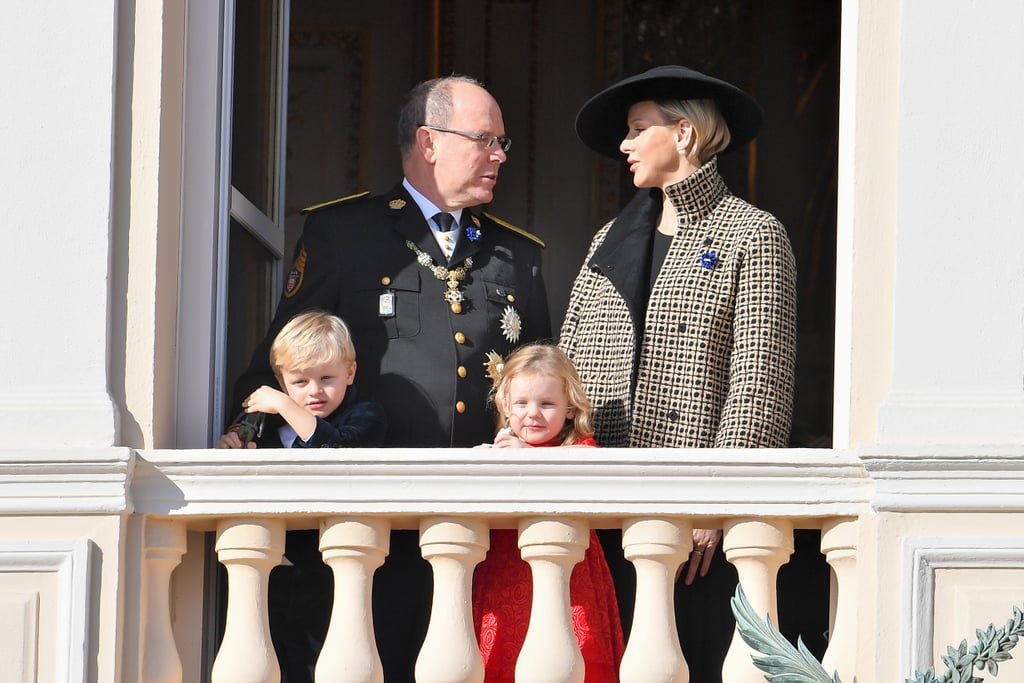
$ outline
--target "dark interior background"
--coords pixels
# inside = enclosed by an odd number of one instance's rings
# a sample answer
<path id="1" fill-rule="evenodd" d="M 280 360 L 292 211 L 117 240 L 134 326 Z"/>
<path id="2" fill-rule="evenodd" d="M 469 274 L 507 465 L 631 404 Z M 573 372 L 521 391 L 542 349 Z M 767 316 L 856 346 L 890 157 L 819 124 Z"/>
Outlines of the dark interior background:
<path id="1" fill-rule="evenodd" d="M 683 64 L 730 81 L 754 95 L 765 111 L 765 124 L 755 143 L 719 159 L 730 190 L 777 216 L 787 228 L 798 265 L 798 368 L 792 446 L 830 447 L 832 427 L 840 7 L 839 0 L 432 0 L 382 0 L 374 3 L 292 0 L 289 78 L 287 174 L 287 255 L 301 231 L 301 208 L 365 190 L 383 193 L 402 177 L 394 136 L 400 98 L 416 82 L 439 74 L 462 73 L 481 79 L 498 98 L 513 146 L 489 211 L 540 236 L 547 244 L 545 270 L 555 331 L 559 328 L 571 285 L 595 229 L 614 216 L 634 190 L 625 164 L 599 158 L 579 143 L 572 128 L 577 109 L 590 95 L 621 78 L 667 62 Z"/>

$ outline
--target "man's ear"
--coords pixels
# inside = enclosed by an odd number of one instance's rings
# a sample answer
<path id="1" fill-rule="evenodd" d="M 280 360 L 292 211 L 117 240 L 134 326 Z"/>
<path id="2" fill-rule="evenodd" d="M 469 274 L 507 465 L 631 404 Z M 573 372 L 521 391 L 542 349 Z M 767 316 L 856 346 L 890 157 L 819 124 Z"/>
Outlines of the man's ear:
<path id="1" fill-rule="evenodd" d="M 434 144 L 434 137 L 429 129 L 421 127 L 417 129 L 415 140 L 417 152 L 430 164 L 435 164 L 437 152 Z"/>

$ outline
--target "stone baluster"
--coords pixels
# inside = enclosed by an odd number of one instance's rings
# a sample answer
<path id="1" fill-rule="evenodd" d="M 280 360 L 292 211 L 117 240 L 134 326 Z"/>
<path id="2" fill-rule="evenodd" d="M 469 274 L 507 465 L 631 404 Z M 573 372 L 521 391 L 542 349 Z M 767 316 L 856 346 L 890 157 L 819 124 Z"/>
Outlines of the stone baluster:
<path id="1" fill-rule="evenodd" d="M 687 521 L 655 518 L 638 518 L 624 521 L 622 541 L 625 557 L 633 563 L 636 571 L 636 597 L 630 638 L 620 668 L 621 683 L 688 683 L 689 671 L 679 643 L 674 610 L 674 591 L 676 571 L 692 549 L 692 524 Z"/>
<path id="2" fill-rule="evenodd" d="M 856 559 L 858 528 L 857 520 L 839 518 L 823 524 L 821 538 L 821 550 L 834 572 L 834 609 L 831 621 L 829 644 L 821 662 L 827 673 L 837 672 L 842 681 L 851 681 L 855 679 L 857 634 L 856 613 L 858 598 L 858 590 L 856 574 Z"/>
<path id="3" fill-rule="evenodd" d="M 215 547 L 220 561 L 226 566 L 228 579 L 228 601 L 224 635 L 213 666 L 211 677 L 212 683 L 279 683 L 281 675 L 269 632 L 268 597 L 268 582 L 271 569 L 280 563 L 283 553 L 285 538 L 285 522 L 281 519 L 228 519 L 218 523 Z"/>
<path id="4" fill-rule="evenodd" d="M 382 565 L 389 550 L 390 523 L 387 519 L 365 518 L 360 519 L 330 518 L 321 524 L 320 548 L 326 564 L 331 567 L 334 579 L 334 601 L 328 630 L 322 650 L 315 667 L 315 680 L 336 683 L 382 683 L 383 669 L 376 645 L 372 619 L 372 579 L 376 569 Z"/>
<path id="5" fill-rule="evenodd" d="M 724 527 L 723 548 L 727 558 L 736 568 L 739 580 L 750 603 L 757 614 L 770 616 L 774 624 L 778 625 L 777 598 L 777 574 L 780 567 L 787 562 L 794 549 L 792 521 L 783 519 L 757 519 L 741 518 L 727 521 Z M 764 683 L 764 673 L 754 666 L 751 659 L 754 651 L 742 641 L 737 629 L 733 636 L 722 670 L 724 683 Z"/>
<path id="6" fill-rule="evenodd" d="M 141 620 L 143 627 L 141 677 L 142 683 L 181 683 L 183 676 L 182 664 L 175 644 L 170 609 L 170 581 L 173 570 L 180 564 L 181 559 L 187 548 L 185 523 L 172 520 L 147 519 L 145 530 L 144 571 L 143 587 L 144 593 Z"/>
<path id="7" fill-rule="evenodd" d="M 423 645 L 416 662 L 415 677 L 417 683 L 481 683 L 484 678 L 483 663 L 474 628 L 472 612 L 472 580 L 475 566 L 483 560 L 489 547 L 489 528 L 484 522 L 468 519 L 433 518 L 423 520 L 420 526 L 420 543 L 423 557 L 431 564 L 433 572 L 433 594 L 430 621 Z"/>
<path id="8" fill-rule="evenodd" d="M 515 669 L 515 680 L 519 683 L 582 683 L 584 679 L 584 662 L 572 628 L 569 588 L 572 569 L 583 557 L 589 542 L 589 528 L 586 523 L 570 519 L 531 518 L 520 521 L 518 543 L 522 557 L 530 565 L 533 584 L 533 596 L 529 626 Z"/>

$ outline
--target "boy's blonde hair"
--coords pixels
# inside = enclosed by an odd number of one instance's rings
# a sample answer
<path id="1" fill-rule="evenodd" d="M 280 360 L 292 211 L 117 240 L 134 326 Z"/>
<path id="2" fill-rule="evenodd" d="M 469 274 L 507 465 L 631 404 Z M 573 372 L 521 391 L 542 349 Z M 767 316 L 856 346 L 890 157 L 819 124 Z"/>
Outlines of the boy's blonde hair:
<path id="1" fill-rule="evenodd" d="M 270 365 L 276 376 L 280 377 L 283 370 L 302 370 L 318 365 L 340 361 L 349 364 L 357 360 L 349 328 L 340 317 L 321 311 L 309 311 L 295 316 L 283 327 L 276 337 L 270 349 Z"/>
<path id="2" fill-rule="evenodd" d="M 511 380 L 518 375 L 530 374 L 554 377 L 561 380 L 567 397 L 569 407 L 574 408 L 574 415 L 559 434 L 563 445 L 570 445 L 593 435 L 594 431 L 592 423 L 592 405 L 584 389 L 579 375 L 573 363 L 560 348 L 551 344 L 536 343 L 523 346 L 512 352 L 504 363 L 498 380 L 492 388 L 490 397 L 501 413 L 508 404 Z"/>
<path id="3" fill-rule="evenodd" d="M 668 123 L 676 123 L 683 119 L 689 120 L 695 130 L 695 141 L 689 154 L 703 166 L 711 157 L 727 148 L 731 140 L 729 128 L 714 99 L 690 99 L 688 100 L 663 100 L 655 103 Z"/>

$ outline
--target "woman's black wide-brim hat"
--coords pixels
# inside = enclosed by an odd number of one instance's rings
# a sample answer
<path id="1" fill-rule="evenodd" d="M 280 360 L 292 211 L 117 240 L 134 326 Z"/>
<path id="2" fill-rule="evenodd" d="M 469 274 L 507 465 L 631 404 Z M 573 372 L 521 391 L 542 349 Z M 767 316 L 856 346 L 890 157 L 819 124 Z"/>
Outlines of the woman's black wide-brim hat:
<path id="1" fill-rule="evenodd" d="M 578 112 L 575 125 L 578 136 L 585 144 L 600 154 L 616 159 L 623 158 L 619 146 L 627 131 L 626 119 L 629 108 L 637 102 L 649 100 L 661 101 L 665 100 L 714 99 L 729 128 L 731 140 L 725 151 L 730 151 L 744 145 L 756 136 L 762 121 L 762 110 L 753 98 L 738 88 L 726 82 L 682 66 L 670 65 L 657 67 L 622 80 L 590 98 Z"/>

